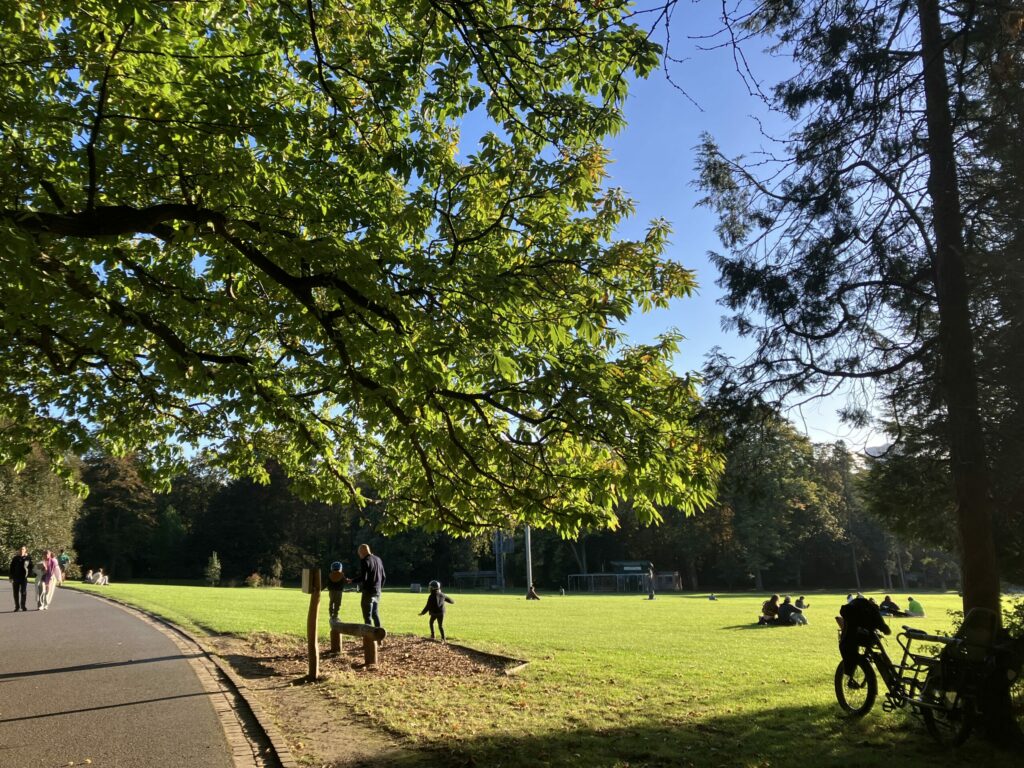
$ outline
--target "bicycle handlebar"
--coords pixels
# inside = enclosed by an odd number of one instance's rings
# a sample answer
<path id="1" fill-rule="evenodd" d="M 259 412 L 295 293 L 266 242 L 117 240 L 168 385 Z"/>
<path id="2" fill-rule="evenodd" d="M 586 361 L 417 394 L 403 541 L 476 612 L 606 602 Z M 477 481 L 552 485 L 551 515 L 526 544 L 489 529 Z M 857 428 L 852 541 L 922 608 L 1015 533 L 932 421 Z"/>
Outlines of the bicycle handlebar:
<path id="1" fill-rule="evenodd" d="M 942 636 L 929 634 L 919 629 L 911 627 L 903 624 L 902 628 L 905 634 L 913 639 L 929 642 L 934 642 L 947 645 L 957 641 L 955 637 L 943 635 Z"/>

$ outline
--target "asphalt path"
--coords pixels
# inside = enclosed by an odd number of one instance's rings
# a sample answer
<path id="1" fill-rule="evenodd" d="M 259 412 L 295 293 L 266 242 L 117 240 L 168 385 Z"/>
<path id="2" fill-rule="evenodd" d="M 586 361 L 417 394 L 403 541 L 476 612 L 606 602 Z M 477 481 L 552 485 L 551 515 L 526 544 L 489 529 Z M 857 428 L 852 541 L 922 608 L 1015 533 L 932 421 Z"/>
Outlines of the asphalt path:
<path id="1" fill-rule="evenodd" d="M 70 589 L 58 589 L 47 612 L 34 610 L 34 586 L 29 583 L 29 612 L 14 612 L 10 583 L 0 580 L 0 768 L 29 768 L 88 765 L 92 768 L 231 768 L 233 763 L 227 738 L 210 698 L 183 652 L 160 630 L 112 604 Z"/>

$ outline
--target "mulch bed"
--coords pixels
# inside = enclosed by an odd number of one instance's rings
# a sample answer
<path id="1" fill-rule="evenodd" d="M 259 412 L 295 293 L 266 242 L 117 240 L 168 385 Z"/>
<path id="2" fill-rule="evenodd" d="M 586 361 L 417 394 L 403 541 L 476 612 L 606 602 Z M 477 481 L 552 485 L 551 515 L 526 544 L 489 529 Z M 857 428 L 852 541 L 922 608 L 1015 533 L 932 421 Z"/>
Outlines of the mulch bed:
<path id="1" fill-rule="evenodd" d="M 383 677 L 398 679 L 417 676 L 462 677 L 476 675 L 509 675 L 524 665 L 522 660 L 482 652 L 455 644 L 446 644 L 415 636 L 396 635 L 387 637 L 379 651 L 379 663 L 374 667 L 364 667 L 362 640 L 343 637 L 342 652 L 336 655 L 327 650 L 329 646 L 321 645 L 320 671 L 323 676 L 342 670 L 361 670 Z M 305 641 L 295 638 L 258 633 L 248 637 L 247 641 L 254 659 L 272 668 L 280 675 L 304 676 L 308 671 L 308 661 Z"/>

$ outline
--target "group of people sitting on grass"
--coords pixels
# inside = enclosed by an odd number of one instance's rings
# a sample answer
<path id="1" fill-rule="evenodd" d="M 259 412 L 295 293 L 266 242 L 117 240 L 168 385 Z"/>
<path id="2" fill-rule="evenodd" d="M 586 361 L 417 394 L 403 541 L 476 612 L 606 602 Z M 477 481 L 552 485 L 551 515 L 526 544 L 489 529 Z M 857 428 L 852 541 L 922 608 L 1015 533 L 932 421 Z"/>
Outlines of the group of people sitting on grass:
<path id="1" fill-rule="evenodd" d="M 893 601 L 889 595 L 886 595 L 878 607 L 882 616 L 901 617 L 923 617 L 925 614 L 923 605 L 912 597 L 907 597 L 907 609 L 903 610 L 898 604 Z M 869 598 L 870 602 L 874 602 L 873 598 Z"/>
<path id="2" fill-rule="evenodd" d="M 847 595 L 846 604 L 849 604 L 856 599 L 861 598 L 865 599 L 876 606 L 882 616 L 895 617 L 925 617 L 923 605 L 913 597 L 907 597 L 908 605 L 906 610 L 901 609 L 899 605 L 893 601 L 887 594 L 879 605 L 874 598 L 866 598 L 859 592 L 855 594 L 851 593 Z"/>
<path id="3" fill-rule="evenodd" d="M 100 585 L 109 585 L 109 577 L 104 573 L 102 568 L 100 568 L 95 572 L 89 569 L 82 580 L 86 583 Z"/>
<path id="4" fill-rule="evenodd" d="M 810 606 L 801 595 L 794 604 L 790 596 L 786 596 L 781 603 L 779 594 L 774 594 L 762 604 L 761 614 L 758 620 L 759 625 L 779 626 L 800 625 L 805 625 L 809 622 L 802 611 Z"/>

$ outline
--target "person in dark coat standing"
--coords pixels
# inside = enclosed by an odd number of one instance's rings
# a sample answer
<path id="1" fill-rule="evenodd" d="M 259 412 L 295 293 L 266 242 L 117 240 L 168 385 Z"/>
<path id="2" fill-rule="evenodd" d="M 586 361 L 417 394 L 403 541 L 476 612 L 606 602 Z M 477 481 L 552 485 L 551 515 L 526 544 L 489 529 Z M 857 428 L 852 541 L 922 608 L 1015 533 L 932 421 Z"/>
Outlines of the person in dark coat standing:
<path id="1" fill-rule="evenodd" d="M 13 558 L 10 564 L 9 575 L 14 594 L 15 611 L 27 611 L 26 605 L 27 585 L 29 577 L 33 571 L 32 559 L 28 553 L 27 547 L 22 546 L 19 551 Z"/>
<path id="2" fill-rule="evenodd" d="M 455 604 L 453 600 L 441 591 L 441 583 L 435 580 L 429 583 L 430 592 L 424 609 L 420 612 L 420 616 L 429 613 L 430 639 L 436 639 L 434 626 L 436 621 L 439 630 L 442 642 L 446 641 L 444 622 L 446 611 L 446 604 Z"/>
<path id="3" fill-rule="evenodd" d="M 382 627 L 379 615 L 379 603 L 386 577 L 382 561 L 377 555 L 373 554 L 368 544 L 361 544 L 358 549 L 361 567 L 359 573 L 351 580 L 360 586 L 361 596 L 361 607 L 365 624 L 372 624 L 377 627 Z"/>

